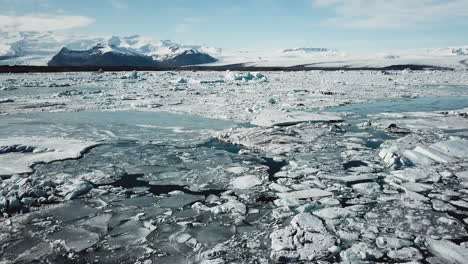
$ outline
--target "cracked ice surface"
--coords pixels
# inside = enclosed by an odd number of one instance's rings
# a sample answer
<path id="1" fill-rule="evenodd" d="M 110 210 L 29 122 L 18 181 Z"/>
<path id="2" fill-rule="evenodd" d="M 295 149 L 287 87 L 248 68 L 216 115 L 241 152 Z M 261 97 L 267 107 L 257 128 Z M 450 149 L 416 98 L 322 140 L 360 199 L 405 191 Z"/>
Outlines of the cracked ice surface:
<path id="1" fill-rule="evenodd" d="M 31 138 L 11 137 L 10 138 L 0 139 L 0 176 L 10 176 L 14 174 L 23 174 L 32 172 L 31 166 L 40 163 L 51 163 L 49 162 L 69 159 L 78 158 L 88 149 L 96 145 L 97 143 L 90 141 L 84 141 L 61 138 L 55 138 L 35 137 Z"/>
<path id="2" fill-rule="evenodd" d="M 466 145 L 468 128 L 466 102 L 468 80 L 465 72 L 368 72 L 219 73 L 215 72 L 142 72 L 130 80 L 127 73 L 77 73 L 17 75 L 0 75 L 0 98 L 12 98 L 0 106 L 0 146 L 0 156 L 52 154 L 59 150 L 71 150 L 69 142 L 87 142 L 98 144 L 85 153 L 59 161 L 45 159 L 20 175 L 12 175 L 0 181 L 0 261 L 22 263 L 36 261 L 46 263 L 268 263 L 465 263 L 468 243 L 468 163 Z M 22 160 L 11 160 L 4 166 L 20 166 Z M 40 138 L 57 140 L 41 145 Z M 319 110 L 331 106 L 338 107 L 324 112 Z M 203 118 L 199 116 L 230 120 L 226 121 Z M 77 144 L 75 155 L 83 150 Z M 366 102 L 385 99 L 389 101 Z"/>

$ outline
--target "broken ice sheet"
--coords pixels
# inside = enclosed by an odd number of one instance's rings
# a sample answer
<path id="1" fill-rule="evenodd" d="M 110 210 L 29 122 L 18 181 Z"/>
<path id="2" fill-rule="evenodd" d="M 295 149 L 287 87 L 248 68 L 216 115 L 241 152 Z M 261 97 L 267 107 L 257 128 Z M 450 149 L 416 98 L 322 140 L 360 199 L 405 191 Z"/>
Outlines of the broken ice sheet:
<path id="1" fill-rule="evenodd" d="M 465 75 L 455 72 L 437 73 L 326 72 L 266 73 L 268 81 L 225 81 L 215 72 L 139 72 L 136 79 L 120 79 L 134 73 L 81 73 L 34 75 L 34 82 L 39 84 L 86 83 L 99 82 L 108 87 L 98 94 L 85 94 L 89 99 L 80 99 L 81 88 L 54 89 L 54 97 L 48 97 L 46 89 L 19 88 L 18 93 L 39 95 L 42 99 L 20 98 L 10 91 L 14 103 L 2 104 L 0 111 L 8 113 L 33 111 L 21 106 L 70 111 L 88 109 L 108 110 L 169 111 L 250 122 L 267 111 L 282 113 L 268 125 L 291 125 L 287 127 L 258 127 L 244 126 L 221 132 L 219 138 L 229 143 L 210 139 L 213 131 L 238 126 L 232 122 L 221 122 L 190 116 L 127 112 L 108 113 L 92 112 L 32 115 L 21 121 L 16 117 L 2 116 L 0 134 L 28 137 L 37 134 L 104 143 L 80 159 L 37 165 L 30 177 L 13 177 L 0 184 L 7 193 L 0 194 L 0 208 L 16 193 L 14 185 L 42 187 L 46 195 L 57 190 L 67 194 L 75 182 L 88 181 L 96 186 L 87 194 L 79 195 L 72 201 L 55 200 L 31 208 L 32 214 L 10 215 L 11 225 L 2 225 L 0 241 L 10 244 L 0 258 L 14 261 L 17 256 L 55 260 L 56 254 L 61 254 L 57 260 L 112 263 L 180 263 L 271 262 L 275 260 L 334 261 L 409 261 L 421 259 L 417 252 L 445 261 L 442 255 L 424 250 L 419 242 L 411 244 L 387 239 L 395 232 L 400 240 L 413 241 L 427 232 L 434 237 L 466 239 L 463 220 L 466 203 L 464 157 L 447 158 L 445 147 L 434 151 L 431 144 L 461 139 L 447 137 L 452 128 L 465 126 L 459 113 L 384 116 L 369 121 L 354 114 L 346 114 L 347 123 L 338 127 L 326 124 L 310 124 L 320 120 L 307 113 L 298 115 L 294 111 L 380 98 L 424 94 L 429 90 L 409 86 L 404 89 L 381 89 L 388 86 L 387 75 L 410 84 L 446 78 L 466 81 Z M 395 158 L 400 158 L 404 150 L 410 150 L 436 161 L 408 170 L 382 170 L 382 162 L 377 158 L 381 142 L 386 149 L 399 136 L 389 137 L 384 129 L 379 136 L 373 128 L 391 120 L 400 127 L 425 130 L 408 136 L 414 138 L 396 144 Z M 60 243 L 50 249 L 44 237 L 58 233 Z M 90 239 L 76 242 L 73 237 L 61 239 L 65 231 Z M 129 185 L 109 185 L 117 180 L 133 180 Z M 267 239 L 278 230 L 282 236 L 274 240 Z M 302 86 L 307 81 L 308 88 L 290 89 L 293 85 Z M 36 202 L 37 198 L 25 197 L 24 203 Z M 49 98 L 60 105 L 44 104 Z M 242 79 L 257 75 L 240 73 Z M 69 243 L 71 252 L 60 251 Z M 362 89 L 343 83 L 359 85 L 366 82 Z M 144 186 L 126 188 L 135 182 Z M 365 124 L 356 130 L 354 122 Z M 20 77 L 14 86 L 21 86 Z M 171 192 L 171 183 L 178 192 Z M 175 80 L 187 83 L 170 83 Z"/>
<path id="2" fill-rule="evenodd" d="M 66 227 L 60 231 L 52 234 L 48 236 L 48 239 L 53 240 L 59 240 L 64 241 L 65 245 L 67 249 L 78 253 L 87 249 L 95 245 L 99 240 L 99 235 L 95 233 L 86 230 L 82 228 Z"/>
<path id="3" fill-rule="evenodd" d="M 401 201 L 390 201 L 383 203 L 379 203 L 370 211 L 365 215 L 365 219 L 371 224 L 383 227 L 393 228 L 393 229 L 407 232 L 414 235 L 433 236 L 442 237 L 451 239 L 462 238 L 468 236 L 463 223 L 445 213 L 431 210 L 431 208 L 409 208 Z M 449 219 L 452 221 L 441 221 L 444 219 Z"/>
<path id="4" fill-rule="evenodd" d="M 326 133 L 326 129 L 307 124 L 300 124 L 296 126 L 285 128 L 281 127 L 267 128 L 260 127 L 250 128 L 242 128 L 221 132 L 217 135 L 220 140 L 233 144 L 241 145 L 250 149 L 263 152 L 270 153 L 276 155 L 289 153 L 293 153 L 306 148 L 313 143 L 315 139 Z"/>
<path id="5" fill-rule="evenodd" d="M 426 241 L 429 251 L 435 255 L 440 257 L 443 259 L 452 263 L 460 264 L 465 263 L 468 257 L 468 249 L 465 247 L 459 246 L 452 242 L 445 240 L 436 240 L 428 238 Z"/>
<path id="6" fill-rule="evenodd" d="M 0 163 L 1 169 L 0 173 L 4 176 L 9 176 L 15 174 L 22 174 L 32 172 L 31 166 L 32 166 L 38 163 L 46 163 L 59 160 L 71 159 L 80 157 L 85 151 L 98 144 L 96 142 L 59 138 L 31 137 L 33 138 L 19 137 L 16 138 L 12 137 L 5 139 L 0 139 Z"/>
<path id="7" fill-rule="evenodd" d="M 178 194 L 172 195 L 166 198 L 162 198 L 158 203 L 158 206 L 164 208 L 171 208 L 178 209 L 196 202 L 205 200 L 205 196 L 199 195 L 195 195 L 180 193 L 182 194 Z"/>
<path id="8" fill-rule="evenodd" d="M 303 123 L 319 123 L 340 122 L 344 120 L 340 117 L 335 115 L 320 113 L 292 112 L 269 111 L 267 112 L 263 112 L 256 116 L 251 123 L 254 125 L 266 127 L 281 126 L 289 126 L 298 124 Z"/>

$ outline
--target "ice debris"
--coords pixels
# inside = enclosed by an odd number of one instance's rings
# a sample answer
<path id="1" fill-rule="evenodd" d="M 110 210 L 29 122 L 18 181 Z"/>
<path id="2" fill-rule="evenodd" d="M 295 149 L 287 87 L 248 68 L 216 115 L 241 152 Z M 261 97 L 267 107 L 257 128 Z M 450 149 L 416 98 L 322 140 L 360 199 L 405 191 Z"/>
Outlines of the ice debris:
<path id="1" fill-rule="evenodd" d="M 238 73 L 230 71 L 226 71 L 225 78 L 226 80 L 231 81 L 240 81 L 244 82 L 255 81 L 267 81 L 267 78 L 262 73 L 256 72 L 249 72 L 245 73 L 239 72 Z"/>
<path id="2" fill-rule="evenodd" d="M 464 264 L 468 258 L 468 248 L 457 245 L 454 243 L 447 240 L 438 240 L 427 238 L 426 242 L 428 250 L 435 255 L 451 263 L 458 264 Z"/>
<path id="3" fill-rule="evenodd" d="M 395 166 L 405 166 L 420 165 L 425 166 L 437 163 L 452 163 L 468 157 L 468 140 L 459 139 L 457 140 L 442 141 L 428 146 L 418 146 L 411 150 L 386 149 L 386 148 L 382 149 L 379 155 L 384 161 L 388 167 Z"/>
<path id="4" fill-rule="evenodd" d="M 285 112 L 273 110 L 265 111 L 254 117 L 250 124 L 258 126 L 268 127 L 277 126 L 289 126 L 298 124 L 303 123 L 321 123 L 338 122 L 342 122 L 343 120 L 341 117 L 329 114 L 319 113 L 297 112 Z"/>

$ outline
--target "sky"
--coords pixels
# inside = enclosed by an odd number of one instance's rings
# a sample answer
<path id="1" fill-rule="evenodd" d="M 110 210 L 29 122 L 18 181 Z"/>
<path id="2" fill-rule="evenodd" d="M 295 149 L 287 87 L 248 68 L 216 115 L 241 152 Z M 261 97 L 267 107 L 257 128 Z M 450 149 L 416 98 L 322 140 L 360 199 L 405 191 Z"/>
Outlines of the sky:
<path id="1" fill-rule="evenodd" d="M 239 0 L 233 1 L 221 0 L 32 0 L 0 0 L 0 31 L 57 31 L 88 36 L 119 36 L 138 35 L 161 40 L 167 39 L 186 44 L 204 44 L 220 48 L 241 50 L 269 48 L 324 47 L 347 51 L 374 51 L 461 46 L 468 46 L 468 0 Z"/>

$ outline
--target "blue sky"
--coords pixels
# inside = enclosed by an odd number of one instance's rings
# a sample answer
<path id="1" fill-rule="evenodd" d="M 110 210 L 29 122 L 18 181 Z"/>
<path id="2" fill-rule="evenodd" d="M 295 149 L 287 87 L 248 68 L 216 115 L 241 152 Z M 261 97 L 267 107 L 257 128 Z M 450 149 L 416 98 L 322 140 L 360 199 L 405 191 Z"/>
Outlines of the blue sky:
<path id="1" fill-rule="evenodd" d="M 205 44 L 217 47 L 233 49 L 284 48 L 299 47 L 326 47 L 349 51 L 372 50 L 395 50 L 407 48 L 425 48 L 468 45 L 468 0 L 264 0 L 239 0 L 233 1 L 219 0 L 90 0 L 0 0 L 0 30 L 20 31 L 25 30 L 34 30 L 39 31 L 52 30 L 92 36 L 129 35 L 137 34 L 157 39 L 169 39 L 188 44 Z"/>

